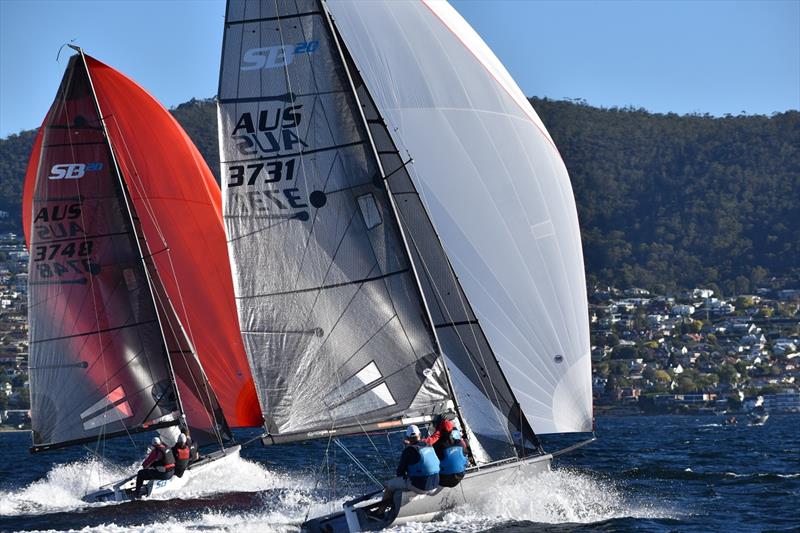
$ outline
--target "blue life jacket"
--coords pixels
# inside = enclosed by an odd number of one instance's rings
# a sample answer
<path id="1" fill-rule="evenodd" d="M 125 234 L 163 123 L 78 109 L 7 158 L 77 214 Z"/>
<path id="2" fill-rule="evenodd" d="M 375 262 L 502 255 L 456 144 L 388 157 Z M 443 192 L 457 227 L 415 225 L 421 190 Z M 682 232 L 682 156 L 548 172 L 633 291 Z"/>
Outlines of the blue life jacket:
<path id="1" fill-rule="evenodd" d="M 457 474 L 462 473 L 465 471 L 467 460 L 463 452 L 463 448 L 459 441 L 457 443 L 444 449 L 444 456 L 440 463 L 440 474 Z"/>
<path id="2" fill-rule="evenodd" d="M 416 487 L 422 490 L 431 490 L 437 487 L 439 483 L 439 475 L 440 465 L 439 460 L 433 448 L 423 443 L 419 443 L 416 445 L 421 459 L 416 463 L 408 466 L 408 474 L 411 481 Z"/>

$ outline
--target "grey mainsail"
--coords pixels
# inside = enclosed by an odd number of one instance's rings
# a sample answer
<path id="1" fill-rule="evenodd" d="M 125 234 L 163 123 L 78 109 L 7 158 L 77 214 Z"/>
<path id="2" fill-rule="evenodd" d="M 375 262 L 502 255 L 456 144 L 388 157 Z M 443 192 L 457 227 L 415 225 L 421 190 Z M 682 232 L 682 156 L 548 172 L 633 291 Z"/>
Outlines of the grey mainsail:
<path id="1" fill-rule="evenodd" d="M 318 2 L 255 2 L 233 1 L 228 3 L 219 91 L 219 119 L 224 215 L 242 333 L 270 435 L 301 439 L 325 435 L 334 430 L 358 432 L 364 427 L 442 412 L 451 401 L 442 360 L 410 260 L 344 66 L 322 7 Z"/>
<path id="2" fill-rule="evenodd" d="M 34 451 L 178 423 L 180 412 L 159 323 L 137 241 L 138 236 L 128 212 L 124 188 L 113 161 L 82 56 L 76 55 L 71 59 L 55 101 L 45 122 L 42 149 L 34 192 L 29 276 L 30 368 Z"/>

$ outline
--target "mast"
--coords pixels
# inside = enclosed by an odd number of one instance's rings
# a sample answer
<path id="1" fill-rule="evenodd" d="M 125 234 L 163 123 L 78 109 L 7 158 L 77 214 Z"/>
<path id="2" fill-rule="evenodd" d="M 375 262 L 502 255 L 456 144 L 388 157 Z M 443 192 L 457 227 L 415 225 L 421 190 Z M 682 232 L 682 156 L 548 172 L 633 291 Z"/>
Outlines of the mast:
<path id="1" fill-rule="evenodd" d="M 360 119 L 367 135 L 372 152 L 383 182 L 386 188 L 389 201 L 401 238 L 415 280 L 417 292 L 423 304 L 427 321 L 443 366 L 449 392 L 452 399 L 454 409 L 466 436 L 467 427 L 463 420 L 456 395 L 453 388 L 450 374 L 441 345 L 419 277 L 408 242 L 408 239 L 398 213 L 398 209 L 385 171 L 379 156 L 369 125 L 364 114 L 363 107 L 355 87 L 354 81 L 343 52 L 339 36 L 327 7 L 325 0 L 318 0 L 320 8 L 323 12 L 345 72 L 347 76 L 352 96 L 355 100 Z"/>
<path id="2" fill-rule="evenodd" d="M 151 301 L 156 311 L 156 316 L 169 371 L 170 382 L 175 396 L 180 416 L 174 425 L 180 424 L 184 417 L 183 407 L 181 402 L 179 389 L 175 379 L 175 373 L 169 351 L 169 347 L 164 330 L 161 314 L 157 312 L 158 306 L 155 295 L 150 270 L 147 266 L 141 240 L 146 240 L 140 225 L 135 217 L 128 190 L 122 175 L 103 114 L 96 94 L 89 69 L 82 48 L 70 43 L 68 46 L 80 54 L 81 61 L 85 70 L 90 87 L 93 101 L 106 139 L 112 162 L 123 197 L 128 218 L 133 228 L 140 261 L 143 265 Z"/>

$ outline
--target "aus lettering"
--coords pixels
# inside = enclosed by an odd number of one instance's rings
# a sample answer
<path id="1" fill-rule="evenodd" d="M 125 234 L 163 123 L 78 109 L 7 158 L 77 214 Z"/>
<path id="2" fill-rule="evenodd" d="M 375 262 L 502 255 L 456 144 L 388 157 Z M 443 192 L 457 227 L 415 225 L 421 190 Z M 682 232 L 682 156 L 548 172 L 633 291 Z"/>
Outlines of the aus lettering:
<path id="1" fill-rule="evenodd" d="M 253 115 L 248 112 L 241 114 L 231 134 L 232 139 L 236 142 L 237 149 L 242 155 L 267 154 L 275 153 L 283 150 L 290 151 L 309 146 L 295 133 L 302 120 L 300 111 L 302 104 L 261 110 L 254 119 Z"/>

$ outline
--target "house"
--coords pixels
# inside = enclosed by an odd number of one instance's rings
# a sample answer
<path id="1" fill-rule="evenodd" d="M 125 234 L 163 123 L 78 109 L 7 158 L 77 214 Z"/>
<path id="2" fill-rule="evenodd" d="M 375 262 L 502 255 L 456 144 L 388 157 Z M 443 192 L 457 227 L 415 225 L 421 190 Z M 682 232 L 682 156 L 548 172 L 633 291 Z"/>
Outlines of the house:
<path id="1" fill-rule="evenodd" d="M 714 291 L 710 289 L 705 289 L 695 288 L 691 294 L 693 299 L 707 299 L 713 297 Z"/>
<path id="2" fill-rule="evenodd" d="M 684 304 L 680 304 L 672 307 L 672 313 L 676 315 L 683 316 L 689 316 L 693 314 L 696 309 L 693 305 Z"/>

